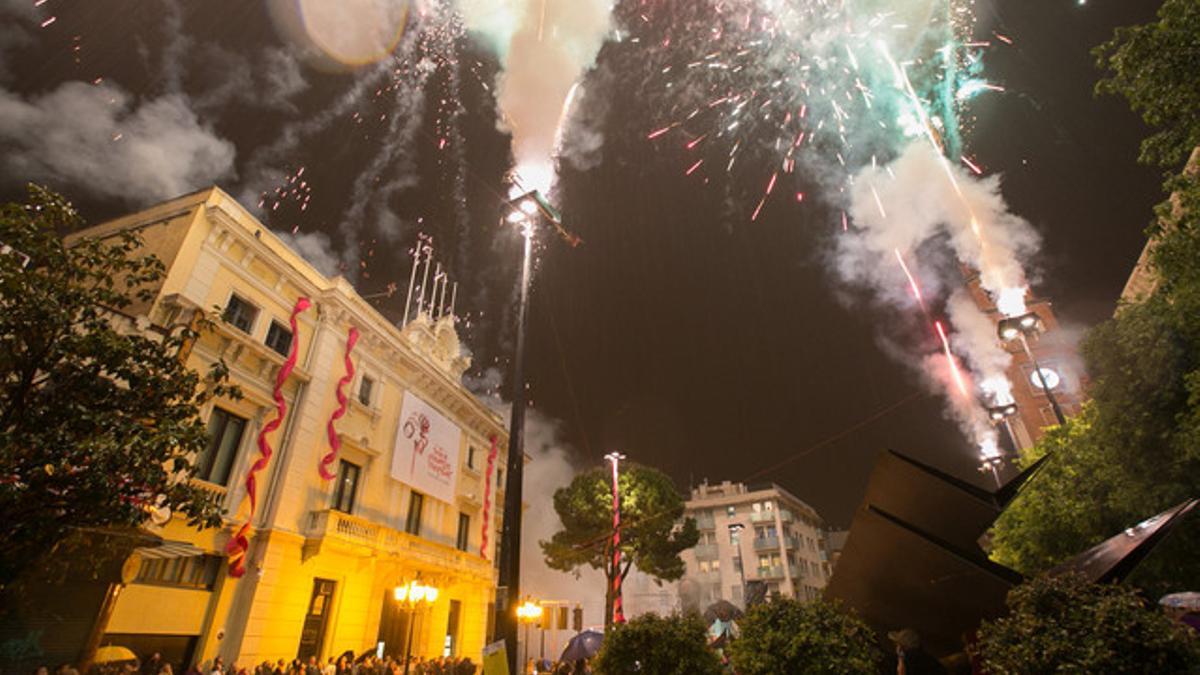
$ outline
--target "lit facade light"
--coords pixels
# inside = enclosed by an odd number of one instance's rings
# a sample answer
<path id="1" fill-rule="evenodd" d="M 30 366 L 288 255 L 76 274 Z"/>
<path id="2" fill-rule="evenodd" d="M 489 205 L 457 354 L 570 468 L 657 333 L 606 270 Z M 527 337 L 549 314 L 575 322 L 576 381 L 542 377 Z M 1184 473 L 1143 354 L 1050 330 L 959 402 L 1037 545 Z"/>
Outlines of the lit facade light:
<path id="1" fill-rule="evenodd" d="M 406 584 L 395 587 L 393 593 L 394 597 L 398 602 L 415 606 L 423 603 L 427 603 L 431 604 L 435 602 L 439 594 L 439 589 L 433 586 L 421 584 L 418 580 L 415 579 Z"/>
<path id="2" fill-rule="evenodd" d="M 1061 383 L 1061 377 L 1056 371 L 1050 368 L 1043 367 L 1030 373 L 1030 381 L 1033 386 L 1042 389 L 1055 390 Z"/>
<path id="3" fill-rule="evenodd" d="M 1015 403 L 991 406 L 987 407 L 988 415 L 992 421 L 999 422 L 1016 415 L 1018 410 Z"/>
<path id="4" fill-rule="evenodd" d="M 542 615 L 543 609 L 540 605 L 528 600 L 516 608 L 517 616 L 519 620 L 525 623 L 535 623 Z"/>
<path id="5" fill-rule="evenodd" d="M 1030 335 L 1042 332 L 1045 327 L 1037 313 L 1031 312 L 1023 315 L 1002 319 L 998 324 L 998 334 L 1001 340 L 1006 342 L 1014 340 L 1023 335 Z"/>

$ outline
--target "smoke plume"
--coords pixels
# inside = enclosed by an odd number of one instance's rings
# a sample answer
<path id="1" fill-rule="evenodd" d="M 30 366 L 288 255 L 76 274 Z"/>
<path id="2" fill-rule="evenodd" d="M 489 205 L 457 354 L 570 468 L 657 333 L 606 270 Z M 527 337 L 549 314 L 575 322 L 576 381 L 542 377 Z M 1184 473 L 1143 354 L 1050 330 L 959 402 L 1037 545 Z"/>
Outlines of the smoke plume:
<path id="1" fill-rule="evenodd" d="M 560 129 L 565 118 L 571 92 L 585 70 L 593 64 L 597 53 L 610 29 L 611 0 L 461 0 L 460 7 L 469 29 L 483 35 L 497 51 L 504 70 L 499 82 L 498 102 L 505 115 L 502 122 L 513 135 L 513 152 L 523 185 L 545 191 L 551 187 L 554 177 L 554 160 L 560 152 Z"/>
<path id="2" fill-rule="evenodd" d="M 196 117 L 186 97 L 173 93 L 139 103 L 120 87 L 71 81 L 44 95 L 26 100 L 11 92 L 0 90 L 0 147 L 5 152 L 0 160 L 4 175 L 56 185 L 69 184 L 100 197 L 115 197 L 133 205 L 174 197 L 234 175 L 235 147 Z"/>
<path id="3" fill-rule="evenodd" d="M 1028 222 L 1010 212 L 1001 194 L 998 176 L 978 180 L 946 162 L 930 145 L 914 140 L 889 165 L 864 167 L 853 178 L 848 212 L 858 231 L 840 240 L 836 264 L 841 277 L 871 290 L 879 302 L 903 309 L 911 309 L 920 284 L 928 282 L 925 289 L 962 288 L 963 280 L 957 269 L 977 270 L 982 289 L 987 292 L 1002 314 L 1010 316 L 1024 312 L 1028 282 L 1022 262 L 1036 252 L 1040 240 Z M 922 361 L 924 373 L 947 397 L 947 413 L 987 457 L 997 454 L 997 435 L 975 394 L 976 389 L 995 405 L 1012 402 L 1012 385 L 1005 374 L 1012 357 L 999 345 L 993 321 L 983 313 L 965 290 L 951 292 L 945 306 L 955 363 L 944 354 L 928 354 Z M 915 254 L 936 240 L 946 242 L 954 257 L 955 279 L 939 279 L 934 266 L 922 266 Z M 958 356 L 964 360 L 971 377 L 953 371 L 959 364 Z M 906 278 L 905 259 L 915 275 L 911 281 Z"/>

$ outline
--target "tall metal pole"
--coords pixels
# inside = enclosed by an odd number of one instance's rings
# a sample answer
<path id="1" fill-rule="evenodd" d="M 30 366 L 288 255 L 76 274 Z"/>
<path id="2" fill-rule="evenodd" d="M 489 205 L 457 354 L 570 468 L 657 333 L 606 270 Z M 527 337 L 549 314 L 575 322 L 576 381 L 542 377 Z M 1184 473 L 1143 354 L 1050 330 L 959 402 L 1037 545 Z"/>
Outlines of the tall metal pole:
<path id="1" fill-rule="evenodd" d="M 1045 378 L 1042 374 L 1042 370 L 1028 344 L 1025 333 L 1021 332 L 1019 335 L 1021 344 L 1028 358 L 1034 366 L 1037 377 L 1042 389 L 1049 401 L 1059 425 L 1064 425 L 1066 422 L 1065 417 Z"/>
<path id="2" fill-rule="evenodd" d="M 612 463 L 613 527 L 613 557 L 612 562 L 614 575 L 613 580 L 613 600 L 611 620 L 613 624 L 625 623 L 621 591 L 620 550 L 620 511 L 618 462 L 625 456 L 617 452 L 611 452 L 604 457 Z"/>
<path id="3" fill-rule="evenodd" d="M 496 604 L 496 624 L 498 636 L 512 649 L 508 651 L 509 671 L 517 674 L 517 656 L 518 628 L 515 610 L 520 594 L 520 558 L 523 479 L 523 437 L 526 401 L 524 375 L 525 344 L 528 300 L 531 272 L 532 245 L 534 232 L 532 221 L 523 224 L 524 247 L 517 314 L 516 339 L 512 383 L 512 401 L 505 489 L 505 499 L 501 539 L 500 564 Z"/>
<path id="4" fill-rule="evenodd" d="M 418 242 L 413 251 L 413 266 L 410 275 L 410 279 L 408 287 L 403 318 L 401 322 L 401 329 L 408 322 L 412 298 L 418 269 L 420 261 L 419 259 L 422 241 L 419 237 Z"/>

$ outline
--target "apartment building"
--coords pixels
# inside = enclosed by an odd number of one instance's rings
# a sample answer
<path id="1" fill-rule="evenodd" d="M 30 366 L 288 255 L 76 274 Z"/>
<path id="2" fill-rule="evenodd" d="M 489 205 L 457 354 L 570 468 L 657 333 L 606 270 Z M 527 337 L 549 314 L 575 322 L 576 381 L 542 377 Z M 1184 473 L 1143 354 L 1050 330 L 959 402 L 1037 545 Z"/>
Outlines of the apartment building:
<path id="1" fill-rule="evenodd" d="M 829 577 L 828 556 L 825 547 L 824 521 L 814 509 L 776 484 L 752 485 L 725 481 L 719 484 L 704 483 L 694 488 L 686 505 L 686 514 L 696 520 L 700 533 L 699 545 L 683 554 L 687 570 L 680 584 L 681 603 L 684 608 L 695 607 L 701 609 L 722 598 L 744 608 L 747 598 L 747 588 L 759 588 L 767 594 L 809 600 L 818 598 Z"/>
<path id="2" fill-rule="evenodd" d="M 171 662 L 203 662 L 220 655 L 226 663 L 249 665 L 268 660 L 337 656 L 346 651 L 418 656 L 465 655 L 480 663 L 495 595 L 494 563 L 501 515 L 507 435 L 500 417 L 462 387 L 461 376 L 469 362 L 460 347 L 452 315 L 433 303 L 401 328 L 386 320 L 343 279 L 322 276 L 222 190 L 212 187 L 72 235 L 100 237 L 135 229 L 168 269 L 152 302 L 131 309 L 136 324 L 164 326 L 186 322 L 198 309 L 219 316 L 214 329 L 201 335 L 186 358 L 198 372 L 223 358 L 244 395 L 240 400 L 216 400 L 205 411 L 211 442 L 198 461 L 197 483 L 218 496 L 228 512 L 224 527 L 197 531 L 176 515 L 155 528 L 165 544 L 138 549 L 126 564 L 128 578 L 97 624 L 103 643 L 126 646 L 140 652 L 159 651 Z M 257 477 L 258 507 L 251 517 L 245 477 L 259 455 L 255 437 L 276 412 L 273 393 L 276 377 L 293 345 L 299 360 L 281 390 L 288 409 L 283 425 L 269 437 L 275 455 Z M 349 357 L 355 367 L 345 416 L 335 423 L 341 445 L 332 480 L 323 480 L 317 467 L 330 448 L 326 427 L 339 404 L 334 391 L 346 371 L 347 344 L 352 329 L 360 335 Z M 232 532 L 249 518 L 252 527 L 244 577 L 229 575 L 225 551 Z M 414 580 L 437 589 L 435 600 L 414 608 L 397 601 L 395 588 Z M 311 300 L 292 331 L 288 318 L 301 297 Z M 497 439 L 499 455 L 488 461 L 492 437 Z M 413 427 L 426 443 L 416 447 Z"/>

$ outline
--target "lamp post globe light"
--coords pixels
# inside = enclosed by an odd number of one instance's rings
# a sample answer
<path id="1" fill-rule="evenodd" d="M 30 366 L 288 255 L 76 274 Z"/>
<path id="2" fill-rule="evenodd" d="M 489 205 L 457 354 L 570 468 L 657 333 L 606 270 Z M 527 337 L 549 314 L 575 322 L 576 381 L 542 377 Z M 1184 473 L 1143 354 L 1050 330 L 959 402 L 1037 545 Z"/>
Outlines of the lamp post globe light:
<path id="1" fill-rule="evenodd" d="M 439 589 L 435 586 L 423 584 L 415 578 L 406 584 L 400 585 L 393 589 L 393 595 L 396 601 L 410 611 L 405 649 L 404 674 L 408 675 L 410 671 L 411 649 L 417 608 L 431 605 L 435 602 L 439 594 Z"/>
<path id="2" fill-rule="evenodd" d="M 529 632 L 530 626 L 537 622 L 541 617 L 543 613 L 543 607 L 539 604 L 527 598 L 523 603 L 516 608 L 515 612 L 519 623 L 524 625 L 525 629 L 523 656 L 520 661 L 523 665 L 529 659 Z"/>
<path id="3" fill-rule="evenodd" d="M 1041 333 L 1046 328 L 1037 313 L 1030 312 L 1025 314 L 1003 319 L 998 323 L 997 330 L 999 338 L 1005 343 L 1019 341 L 1027 357 L 1034 367 L 1034 371 L 1031 376 L 1031 381 L 1035 386 L 1039 386 L 1049 401 L 1057 421 L 1060 425 L 1065 424 L 1065 417 L 1052 391 L 1060 381 L 1058 374 L 1052 370 L 1041 367 L 1029 346 L 1027 336 Z"/>

